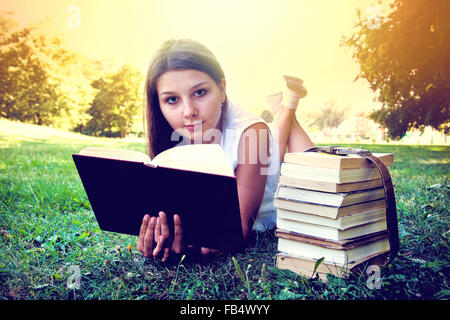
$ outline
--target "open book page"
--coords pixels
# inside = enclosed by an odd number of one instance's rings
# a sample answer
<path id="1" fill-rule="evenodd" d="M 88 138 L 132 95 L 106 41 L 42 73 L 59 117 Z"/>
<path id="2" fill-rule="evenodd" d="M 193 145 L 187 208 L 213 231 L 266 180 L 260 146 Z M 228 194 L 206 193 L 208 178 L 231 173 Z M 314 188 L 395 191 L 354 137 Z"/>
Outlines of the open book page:
<path id="1" fill-rule="evenodd" d="M 172 148 L 165 151 L 153 158 L 152 163 L 155 165 L 171 168 L 202 172 L 221 175 L 234 177 L 234 172 L 226 157 L 224 150 L 218 144 L 192 144 L 190 145 L 185 145 Z"/>
<path id="2" fill-rule="evenodd" d="M 130 150 L 120 149 L 106 148 L 88 147 L 83 149 L 79 153 L 80 155 L 84 155 L 112 159 L 123 160 L 128 161 L 143 162 L 148 164 L 152 163 L 148 155 L 142 152 Z"/>
<path id="3" fill-rule="evenodd" d="M 172 148 L 158 154 L 152 161 L 147 154 L 137 151 L 121 149 L 93 147 L 87 147 L 81 150 L 78 154 L 88 156 L 129 161 L 142 162 L 146 164 L 159 165 L 164 167 L 178 169 L 195 171 L 234 177 L 234 172 L 228 161 L 225 153 L 219 145 L 215 144 L 194 144 L 190 145 L 185 145 Z"/>

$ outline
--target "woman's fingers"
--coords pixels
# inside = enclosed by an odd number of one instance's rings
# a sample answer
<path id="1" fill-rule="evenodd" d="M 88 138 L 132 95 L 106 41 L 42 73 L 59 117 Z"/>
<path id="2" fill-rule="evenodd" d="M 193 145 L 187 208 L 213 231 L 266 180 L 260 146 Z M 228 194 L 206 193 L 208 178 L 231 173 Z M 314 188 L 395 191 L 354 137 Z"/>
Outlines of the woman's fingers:
<path id="1" fill-rule="evenodd" d="M 167 222 L 167 218 L 166 214 L 162 211 L 159 212 L 160 227 L 161 231 L 160 229 L 161 234 L 167 238 L 171 237 L 170 236 L 170 230 Z"/>
<path id="2" fill-rule="evenodd" d="M 208 256 L 210 255 L 219 253 L 219 250 L 215 249 L 214 249 L 203 247 L 202 246 L 200 252 L 202 256 Z"/>
<path id="3" fill-rule="evenodd" d="M 166 247 L 165 249 L 164 247 L 164 253 L 161 261 L 164 262 L 166 262 L 168 260 L 170 251 L 170 248 Z"/>
<path id="4" fill-rule="evenodd" d="M 183 241 L 182 243 L 183 237 L 183 233 L 182 229 L 181 218 L 176 213 L 173 218 L 174 218 L 174 240 L 172 245 L 172 249 L 175 253 L 180 254 L 183 248 Z"/>
<path id="5" fill-rule="evenodd" d="M 182 252 L 184 248 L 183 239 L 183 233 L 180 215 L 173 215 L 174 223 L 174 234 L 172 238 L 167 219 L 167 216 L 164 212 L 160 211 L 158 217 L 150 217 L 150 215 L 146 215 L 144 216 L 140 230 L 137 247 L 139 251 L 143 253 L 145 257 L 153 256 L 154 258 L 162 256 L 162 263 L 168 260 L 170 255 L 170 251 L 173 251 L 178 254 Z M 174 239 L 170 244 L 169 239 Z"/>
<path id="6" fill-rule="evenodd" d="M 161 234 L 161 227 L 160 218 L 158 217 L 156 217 L 156 222 L 154 234 L 154 239 L 155 243 L 158 242 Z"/>
<path id="7" fill-rule="evenodd" d="M 144 215 L 140 230 L 139 236 L 137 244 L 137 250 L 143 253 L 144 243 L 144 239 L 150 218 L 150 215 L 146 214 L 147 215 Z"/>
<path id="8" fill-rule="evenodd" d="M 167 245 L 168 240 L 170 237 L 170 231 L 169 227 L 167 223 L 167 218 L 166 214 L 161 210 L 157 219 L 154 238 L 155 237 L 156 246 L 153 252 L 153 257 L 157 257 L 163 254 L 163 261 L 167 260 L 169 254 L 169 250 L 165 250 L 166 248 L 169 249 Z"/>
<path id="9" fill-rule="evenodd" d="M 165 248 L 164 248 L 166 241 L 167 243 L 167 238 L 162 235 L 160 235 L 156 244 L 156 246 L 153 251 L 153 257 L 155 258 L 159 256 L 160 256 L 161 253 L 163 253 Z"/>
<path id="10" fill-rule="evenodd" d="M 155 217 L 151 217 L 144 238 L 143 249 L 144 253 L 143 251 L 145 257 L 150 257 L 148 256 L 152 255 L 153 247 L 154 235 L 154 231 L 156 224 L 156 219 Z"/>

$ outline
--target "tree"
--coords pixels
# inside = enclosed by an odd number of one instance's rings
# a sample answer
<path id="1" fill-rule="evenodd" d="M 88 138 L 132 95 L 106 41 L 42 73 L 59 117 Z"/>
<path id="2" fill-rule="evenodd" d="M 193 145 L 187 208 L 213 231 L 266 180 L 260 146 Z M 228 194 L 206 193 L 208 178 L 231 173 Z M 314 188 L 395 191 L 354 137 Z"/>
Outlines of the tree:
<path id="1" fill-rule="evenodd" d="M 6 11 L 2 10 L 0 10 L 0 42 L 3 42 L 10 34 L 11 33 L 18 30 L 19 26 L 19 25 L 15 20 L 11 18 L 11 15 L 13 15 L 13 12 Z"/>
<path id="2" fill-rule="evenodd" d="M 310 126 L 317 126 L 321 131 L 325 128 L 337 128 L 340 124 L 345 118 L 346 110 L 338 109 L 333 101 L 330 101 L 325 103 L 323 107 L 310 118 Z"/>
<path id="3" fill-rule="evenodd" d="M 72 68 L 77 55 L 64 49 L 62 39 L 58 37 L 48 37 L 39 31 L 39 25 L 19 28 L 17 23 L 9 17 L 9 13 L 3 13 L 0 17 L 0 75 L 0 116 L 10 119 L 42 125 L 57 125 L 72 119 L 83 119 L 77 112 L 73 117 L 69 116 L 75 107 L 70 102 L 71 100 L 82 101 L 85 91 L 80 96 L 75 88 L 90 87 L 88 82 L 83 82 L 77 75 L 80 68 Z"/>
<path id="4" fill-rule="evenodd" d="M 0 81 L 0 116 L 10 119 L 42 125 L 50 125 L 70 130 L 85 125 L 90 118 L 87 111 L 94 96 L 95 91 L 90 85 L 93 80 L 99 77 L 103 72 L 101 63 L 85 57 L 78 53 L 65 49 L 62 37 L 50 37 L 43 34 L 39 25 L 20 28 L 16 22 L 8 16 L 12 13 L 0 12 L 0 19 Z"/>
<path id="5" fill-rule="evenodd" d="M 0 44 L 0 73 L 2 76 L 0 79 L 0 115 L 6 118 L 39 124 L 51 124 L 52 118 L 58 115 L 59 109 L 54 103 L 56 96 L 56 84 L 49 81 L 49 75 L 48 71 L 52 62 L 49 58 L 46 51 L 53 48 L 55 44 L 48 41 L 43 37 L 37 36 L 34 28 L 24 28 L 2 37 Z"/>
<path id="6" fill-rule="evenodd" d="M 92 118 L 82 130 L 82 132 L 99 136 L 116 136 L 125 137 L 134 123 L 136 117 L 142 115 L 142 94 L 140 93 L 142 77 L 139 72 L 129 65 L 124 65 L 119 71 L 113 74 L 109 74 L 94 81 L 92 85 L 97 91 L 88 112 Z"/>
<path id="7" fill-rule="evenodd" d="M 102 76 L 104 73 L 101 62 L 90 59 L 76 52 L 71 52 L 64 60 L 58 62 L 58 69 L 53 72 L 52 76 L 58 84 L 57 89 L 57 99 L 56 104 L 62 107 L 59 117 L 53 122 L 55 126 L 69 130 L 75 130 L 86 125 L 91 118 L 88 112 L 95 95 L 96 91 L 91 85 L 92 81 Z"/>
<path id="8" fill-rule="evenodd" d="M 450 113 L 449 109 L 450 95 L 450 24 L 448 20 L 450 16 L 450 1 L 446 0 L 394 0 L 390 6 L 392 10 L 387 16 L 365 17 L 358 11 L 358 21 L 355 26 L 357 30 L 351 37 L 343 39 L 342 44 L 353 49 L 353 57 L 360 65 L 360 72 L 355 79 L 364 78 L 369 82 L 371 89 L 377 93 L 376 99 L 382 103 L 382 108 L 373 112 L 369 116 L 388 130 L 388 135 L 393 139 L 400 139 L 408 129 L 415 128 L 422 129 L 426 126 L 430 126 L 447 134 L 450 129 Z"/>

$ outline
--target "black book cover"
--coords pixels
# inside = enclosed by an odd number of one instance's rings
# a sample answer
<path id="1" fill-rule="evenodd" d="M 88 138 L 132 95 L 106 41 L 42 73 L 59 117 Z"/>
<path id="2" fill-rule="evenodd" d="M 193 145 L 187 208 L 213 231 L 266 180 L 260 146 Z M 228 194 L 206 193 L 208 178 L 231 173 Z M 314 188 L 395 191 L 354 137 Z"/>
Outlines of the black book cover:
<path id="1" fill-rule="evenodd" d="M 160 166 L 156 167 L 139 162 L 111 159 L 74 154 L 73 158 L 85 190 L 101 230 L 134 235 L 138 235 L 144 214 L 157 216 L 160 211 L 164 211 L 167 215 L 170 227 L 173 235 L 173 214 L 177 214 L 181 217 L 183 232 L 183 238 L 186 244 L 230 251 L 237 251 L 243 249 L 243 239 L 236 179 L 231 177 L 177 169 L 167 168 Z"/>

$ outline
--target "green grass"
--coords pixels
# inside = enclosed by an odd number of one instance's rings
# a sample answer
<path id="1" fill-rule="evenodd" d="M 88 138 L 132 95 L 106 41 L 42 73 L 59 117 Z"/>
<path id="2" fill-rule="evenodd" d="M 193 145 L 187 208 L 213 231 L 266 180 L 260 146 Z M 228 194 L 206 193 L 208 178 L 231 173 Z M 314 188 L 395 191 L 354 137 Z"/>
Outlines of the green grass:
<path id="1" fill-rule="evenodd" d="M 136 237 L 104 232 L 99 229 L 70 155 L 87 146 L 116 147 L 144 151 L 143 142 L 100 138 L 88 138 L 78 135 L 23 133 L 21 125 L 16 124 L 14 128 L 0 126 L 0 262 L 0 299 L 7 299 L 325 299 L 446 299 L 450 298 L 449 275 L 449 186 L 450 148 L 441 146 L 359 145 L 375 152 L 395 152 L 395 162 L 390 172 L 395 182 L 401 246 L 400 253 L 393 263 L 381 269 L 381 288 L 370 289 L 367 283 L 369 275 L 364 272 L 345 279 L 329 276 L 327 284 L 316 278 L 301 277 L 289 271 L 280 271 L 273 266 L 276 252 L 276 239 L 272 233 L 256 234 L 245 252 L 233 256 L 222 254 L 211 261 L 196 262 L 185 260 L 167 264 L 145 259 L 136 250 Z"/>

